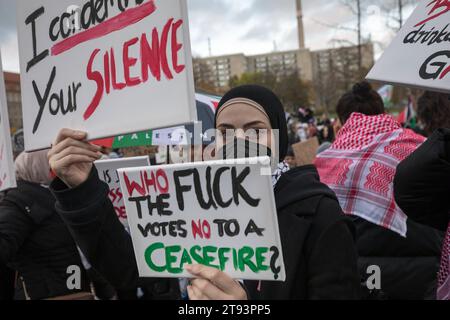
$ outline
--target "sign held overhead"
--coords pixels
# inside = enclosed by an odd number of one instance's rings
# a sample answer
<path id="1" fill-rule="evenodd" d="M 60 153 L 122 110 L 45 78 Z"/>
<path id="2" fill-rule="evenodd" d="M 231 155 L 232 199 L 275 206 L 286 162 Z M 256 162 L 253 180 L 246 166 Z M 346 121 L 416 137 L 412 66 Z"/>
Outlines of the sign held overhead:
<path id="1" fill-rule="evenodd" d="M 367 76 L 369 80 L 421 88 L 434 91 L 450 92 L 450 52 L 449 48 L 450 40 L 450 0 L 425 0 L 420 2 L 414 12 Z"/>
<path id="2" fill-rule="evenodd" d="M 27 151 L 48 148 L 59 130 L 65 127 L 87 131 L 90 139 L 96 139 L 189 123 L 196 119 L 195 98 L 186 0 L 136 0 L 132 1 L 86 0 L 18 0 L 18 22 L 22 88 L 25 141 Z"/>

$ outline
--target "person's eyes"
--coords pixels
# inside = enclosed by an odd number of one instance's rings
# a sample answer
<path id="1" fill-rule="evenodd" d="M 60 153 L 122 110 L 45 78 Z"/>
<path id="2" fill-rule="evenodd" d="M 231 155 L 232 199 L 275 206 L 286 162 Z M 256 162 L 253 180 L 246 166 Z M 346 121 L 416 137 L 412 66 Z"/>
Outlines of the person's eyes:
<path id="1" fill-rule="evenodd" d="M 256 141 L 260 140 L 265 137 L 267 136 L 268 130 L 264 128 L 253 128 L 255 129 L 250 129 L 247 133 L 247 135 L 248 139 Z"/>

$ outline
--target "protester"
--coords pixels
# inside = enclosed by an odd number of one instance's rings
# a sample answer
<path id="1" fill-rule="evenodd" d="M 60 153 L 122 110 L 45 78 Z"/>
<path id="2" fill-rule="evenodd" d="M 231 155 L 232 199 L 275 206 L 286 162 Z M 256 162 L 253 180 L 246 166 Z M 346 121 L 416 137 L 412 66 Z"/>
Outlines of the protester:
<path id="1" fill-rule="evenodd" d="M 427 91 L 419 98 L 417 111 L 419 123 L 423 130 L 424 135 L 427 136 L 431 135 L 434 131 L 440 128 L 450 128 L 450 96 L 447 94 Z"/>
<path id="2" fill-rule="evenodd" d="M 298 134 L 298 123 L 296 122 L 292 122 L 292 123 L 289 127 L 288 137 L 289 145 L 292 145 L 297 143 L 300 142 L 300 138 Z"/>
<path id="3" fill-rule="evenodd" d="M 322 126 L 323 126 L 321 130 L 319 132 L 319 142 L 322 144 L 327 142 L 331 143 L 335 140 L 333 127 L 330 120 L 326 119 L 323 123 Z"/>
<path id="4" fill-rule="evenodd" d="M 285 283 L 245 281 L 246 289 L 222 272 L 202 266 L 193 266 L 187 270 L 197 277 L 188 288 L 191 299 L 205 298 L 214 299 L 354 299 L 359 297 L 359 280 L 357 274 L 356 256 L 351 225 L 343 215 L 334 193 L 319 181 L 316 169 L 312 165 L 291 170 L 286 163 L 280 162 L 273 177 L 287 278 Z M 57 199 L 57 209 L 86 256 L 95 268 L 117 287 L 132 288 L 139 282 L 135 258 L 131 239 L 118 220 L 108 196 L 108 187 L 99 180 L 92 163 L 98 157 L 97 148 L 85 141 L 86 133 L 65 129 L 59 134 L 49 154 L 50 165 L 59 178 L 54 181 L 51 187 Z M 270 90 L 257 86 L 244 86 L 232 90 L 221 100 L 216 117 L 217 129 L 254 129 L 258 131 L 265 129 L 279 130 L 279 154 L 268 152 L 277 162 L 283 160 L 287 152 L 288 136 L 285 115 L 280 101 Z M 228 128 L 223 126 L 226 119 Z"/>
<path id="5" fill-rule="evenodd" d="M 17 270 L 18 276 L 16 280 L 16 299 L 39 299 L 52 298 L 74 294 L 80 292 L 90 292 L 89 283 L 83 269 L 76 246 L 67 228 L 54 209 L 55 200 L 48 188 L 51 181 L 50 169 L 45 151 L 31 153 L 23 153 L 19 155 L 15 162 L 16 175 L 18 180 L 16 189 L 9 190 L 0 204 L 0 265 L 5 264 L 9 265 L 13 270 Z M 68 275 L 67 271 L 69 266 L 79 266 L 81 271 L 80 289 L 72 289 L 67 286 Z"/>
<path id="6" fill-rule="evenodd" d="M 434 132 L 431 136 L 425 143 L 398 166 L 394 183 L 395 187 L 395 197 L 398 204 L 410 218 L 418 223 L 446 232 L 446 237 L 443 245 L 442 252 L 441 266 L 438 278 L 437 298 L 441 300 L 450 300 L 450 199 L 448 195 L 450 188 L 450 129 L 441 129 Z"/>
<path id="7" fill-rule="evenodd" d="M 285 159 L 285 161 L 289 166 L 290 169 L 295 169 L 293 168 L 297 167 L 296 159 L 295 154 L 291 145 L 288 149 Z"/>
<path id="8" fill-rule="evenodd" d="M 329 149 L 317 156 L 316 164 L 322 181 L 335 191 L 344 212 L 351 216 L 357 229 L 357 243 L 359 254 L 359 266 L 362 279 L 366 281 L 368 266 L 380 266 L 382 287 L 378 293 L 389 299 L 432 299 L 436 281 L 436 275 L 439 265 L 439 257 L 443 234 L 436 230 L 418 224 L 407 219 L 401 209 L 396 205 L 393 193 L 393 181 L 397 165 L 417 148 L 425 139 L 408 129 L 404 129 L 393 117 L 385 114 L 383 102 L 378 93 L 365 81 L 355 85 L 353 89 L 342 97 L 337 106 L 337 113 L 343 126 L 337 135 L 336 140 Z"/>

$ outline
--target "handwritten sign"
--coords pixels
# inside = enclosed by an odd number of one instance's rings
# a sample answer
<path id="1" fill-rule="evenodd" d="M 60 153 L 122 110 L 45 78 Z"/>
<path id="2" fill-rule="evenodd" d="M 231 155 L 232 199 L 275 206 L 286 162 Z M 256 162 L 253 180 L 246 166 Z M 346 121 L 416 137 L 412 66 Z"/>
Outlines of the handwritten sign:
<path id="1" fill-rule="evenodd" d="M 237 279 L 285 281 L 285 273 L 273 189 L 270 175 L 262 175 L 262 172 L 269 171 L 268 157 L 260 158 L 171 165 L 147 168 L 123 169 L 119 170 L 119 178 L 124 195 L 126 208 L 140 277 L 179 277 L 188 278 L 192 276 L 183 270 L 186 264 L 202 264 L 222 270 Z"/>
<path id="2" fill-rule="evenodd" d="M 450 52 L 449 48 L 450 40 L 450 0 L 425 0 L 420 2 L 416 9 L 390 45 L 367 76 L 369 80 L 378 81 L 444 92 L 450 92 Z"/>
<path id="3" fill-rule="evenodd" d="M 197 120 L 186 0 L 33 0 L 17 0 L 18 21 L 25 141 L 26 151 L 49 147 L 57 132 L 64 127 L 87 131 L 91 140 L 189 123 Z"/>
<path id="4" fill-rule="evenodd" d="M 16 182 L 13 158 L 10 129 L 6 95 L 5 87 L 4 76 L 2 68 L 2 64 L 1 55 L 0 56 L 0 191 L 16 187 Z"/>
<path id="5" fill-rule="evenodd" d="M 123 194 L 120 187 L 119 177 L 117 171 L 119 169 L 126 168 L 150 166 L 149 158 L 145 156 L 143 157 L 125 158 L 121 159 L 101 160 L 95 162 L 95 166 L 97 169 L 100 180 L 101 180 L 108 184 L 110 192 L 109 193 L 109 197 L 114 207 L 116 213 L 119 219 L 125 227 L 128 227 L 127 217 L 123 198 Z"/>
<path id="6" fill-rule="evenodd" d="M 298 166 L 303 166 L 313 164 L 316 158 L 318 147 L 319 149 L 319 142 L 317 136 L 306 141 L 302 142 L 292 145 L 293 150 L 296 158 L 296 162 Z"/>

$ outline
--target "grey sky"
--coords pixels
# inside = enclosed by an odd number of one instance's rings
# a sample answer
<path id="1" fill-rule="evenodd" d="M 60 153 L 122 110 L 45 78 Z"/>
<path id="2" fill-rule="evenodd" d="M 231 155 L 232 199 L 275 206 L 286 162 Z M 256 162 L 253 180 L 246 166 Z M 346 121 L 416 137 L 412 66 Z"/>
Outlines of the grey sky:
<path id="1" fill-rule="evenodd" d="M 193 55 L 198 56 L 205 56 L 209 54 L 207 38 L 211 38 L 213 55 L 225 54 L 242 52 L 246 54 L 255 54 L 273 51 L 276 44 L 278 51 L 297 48 L 297 38 L 295 0 L 188 0 L 192 47 Z M 304 18 L 307 47 L 315 50 L 333 46 L 332 39 L 341 39 L 355 42 L 355 33 L 330 28 L 325 25 L 344 25 L 348 27 L 354 26 L 355 19 L 350 10 L 342 4 L 341 0 L 303 0 Z M 0 46 L 3 59 L 4 70 L 19 71 L 15 11 L 15 0 L 0 0 Z M 365 13 L 367 19 L 363 31 L 365 37 L 370 37 L 379 44 L 376 49 L 378 54 L 392 37 L 393 33 L 386 25 L 385 15 L 379 13 L 376 6 L 371 6 Z M 387 4 L 395 0 L 381 0 Z M 407 8 L 406 14 L 411 13 L 411 8 Z M 366 0 L 368 4 L 375 2 Z"/>

